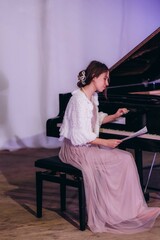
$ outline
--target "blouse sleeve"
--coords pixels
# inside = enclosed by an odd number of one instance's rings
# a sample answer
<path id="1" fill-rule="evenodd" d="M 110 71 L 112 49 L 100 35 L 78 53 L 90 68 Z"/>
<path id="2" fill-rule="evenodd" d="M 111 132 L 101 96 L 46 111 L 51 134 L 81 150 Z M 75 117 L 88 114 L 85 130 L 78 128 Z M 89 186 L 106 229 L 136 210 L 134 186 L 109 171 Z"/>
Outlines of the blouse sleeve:
<path id="1" fill-rule="evenodd" d="M 108 114 L 103 112 L 99 112 L 98 115 L 99 113 L 99 125 L 101 125 L 103 121 L 103 120 L 107 115 L 108 117 Z"/>
<path id="2" fill-rule="evenodd" d="M 69 104 L 67 106 L 66 113 L 65 111 L 64 121 L 60 130 L 60 136 L 62 136 L 70 139 L 73 145 L 83 145 L 88 143 L 92 141 L 97 137 L 96 133 L 93 132 L 92 127 L 91 121 L 92 115 L 92 109 L 90 108 L 93 108 L 92 104 L 81 98 L 82 99 L 77 98 L 73 96 L 70 100 Z"/>

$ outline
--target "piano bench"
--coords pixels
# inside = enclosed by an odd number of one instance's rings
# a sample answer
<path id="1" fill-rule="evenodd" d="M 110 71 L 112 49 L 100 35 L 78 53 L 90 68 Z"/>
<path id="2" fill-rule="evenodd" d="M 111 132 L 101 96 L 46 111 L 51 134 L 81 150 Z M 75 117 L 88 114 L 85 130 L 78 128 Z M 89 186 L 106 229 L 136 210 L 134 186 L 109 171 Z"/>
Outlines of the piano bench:
<path id="1" fill-rule="evenodd" d="M 80 230 L 85 230 L 86 226 L 86 207 L 85 194 L 83 178 L 81 170 L 78 169 L 68 164 L 63 163 L 58 156 L 54 156 L 46 158 L 35 160 L 35 167 L 38 168 L 45 169 L 41 171 L 36 171 L 36 199 L 37 213 L 37 217 L 40 218 L 42 217 L 42 206 L 43 184 L 43 180 L 51 182 L 58 183 L 60 184 L 60 201 L 61 211 L 65 211 L 66 209 L 66 186 L 69 186 L 74 187 L 78 189 L 79 205 L 79 220 Z"/>

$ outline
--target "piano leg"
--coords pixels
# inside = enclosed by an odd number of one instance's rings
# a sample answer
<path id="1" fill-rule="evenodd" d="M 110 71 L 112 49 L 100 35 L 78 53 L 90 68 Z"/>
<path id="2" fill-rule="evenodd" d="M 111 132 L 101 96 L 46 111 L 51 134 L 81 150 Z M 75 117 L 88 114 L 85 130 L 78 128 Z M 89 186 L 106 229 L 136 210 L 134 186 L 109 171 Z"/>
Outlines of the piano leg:
<path id="1" fill-rule="evenodd" d="M 142 157 L 142 150 L 138 148 L 136 148 L 135 151 L 135 159 L 137 167 L 140 180 L 140 182 L 143 190 L 143 165 L 142 160 L 143 162 Z"/>
<path id="2" fill-rule="evenodd" d="M 136 163 L 139 176 L 141 185 L 143 191 L 144 193 L 143 182 L 143 165 L 142 150 L 140 148 L 136 148 L 135 151 L 135 159 Z M 149 201 L 149 193 L 145 192 L 144 195 L 146 201 Z"/>

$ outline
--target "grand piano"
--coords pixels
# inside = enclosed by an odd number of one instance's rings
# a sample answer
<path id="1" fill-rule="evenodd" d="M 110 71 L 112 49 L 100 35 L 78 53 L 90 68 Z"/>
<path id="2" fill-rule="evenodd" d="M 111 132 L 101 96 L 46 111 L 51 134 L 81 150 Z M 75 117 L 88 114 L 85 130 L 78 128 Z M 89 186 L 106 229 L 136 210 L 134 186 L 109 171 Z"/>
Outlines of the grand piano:
<path id="1" fill-rule="evenodd" d="M 124 116 L 117 121 L 110 123 L 101 126 L 100 133 L 100 137 L 105 138 L 116 138 L 121 139 L 146 126 L 148 130 L 147 133 L 135 138 L 122 142 L 119 147 L 123 149 L 129 148 L 134 150 L 135 158 L 142 187 L 143 189 L 143 161 L 146 160 L 142 158 L 143 154 L 143 151 L 160 152 L 160 27 L 150 35 L 115 64 L 110 68 L 110 85 L 103 93 L 99 93 L 99 110 L 111 114 L 121 107 L 125 107 L 129 109 L 129 113 Z M 47 120 L 46 128 L 47 136 L 54 137 L 59 137 L 59 128 L 62 122 L 65 110 L 68 102 L 71 96 L 71 93 L 67 93 L 63 94 L 59 94 L 59 100 L 60 110 L 58 116 Z"/>

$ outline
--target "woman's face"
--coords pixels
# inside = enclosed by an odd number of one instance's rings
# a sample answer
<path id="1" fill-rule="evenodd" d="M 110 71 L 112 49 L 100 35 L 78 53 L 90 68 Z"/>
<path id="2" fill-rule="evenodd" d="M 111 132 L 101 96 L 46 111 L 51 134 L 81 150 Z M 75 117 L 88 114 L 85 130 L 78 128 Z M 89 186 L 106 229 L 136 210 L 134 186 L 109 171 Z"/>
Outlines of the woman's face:
<path id="1" fill-rule="evenodd" d="M 97 77 L 96 77 L 93 79 L 96 90 L 96 91 L 101 92 L 102 92 L 107 88 L 105 87 L 109 86 L 109 71 L 106 72 L 101 74 Z"/>

